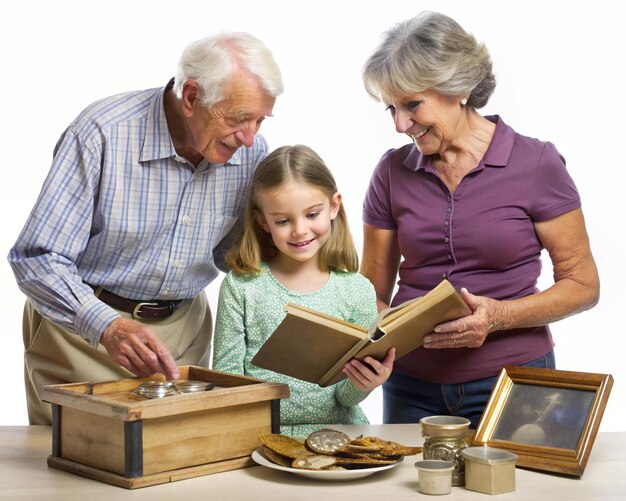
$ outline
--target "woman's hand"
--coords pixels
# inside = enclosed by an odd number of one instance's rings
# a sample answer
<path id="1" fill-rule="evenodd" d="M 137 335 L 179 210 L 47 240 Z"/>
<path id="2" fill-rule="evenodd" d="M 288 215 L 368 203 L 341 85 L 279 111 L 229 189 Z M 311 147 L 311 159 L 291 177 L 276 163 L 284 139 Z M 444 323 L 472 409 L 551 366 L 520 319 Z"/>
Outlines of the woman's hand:
<path id="1" fill-rule="evenodd" d="M 478 348 L 483 344 L 488 334 L 497 329 L 496 324 L 502 309 L 499 301 L 485 297 L 472 295 L 464 287 L 460 293 L 473 312 L 472 314 L 453 321 L 446 322 L 436 326 L 434 332 L 424 337 L 422 345 L 426 348 Z"/>
<path id="2" fill-rule="evenodd" d="M 352 359 L 344 365 L 343 371 L 356 387 L 364 392 L 369 392 L 381 385 L 388 379 L 392 371 L 395 358 L 395 348 L 391 347 L 388 351 L 385 358 L 380 362 L 369 356 L 365 358 L 363 363 L 356 359 Z"/>

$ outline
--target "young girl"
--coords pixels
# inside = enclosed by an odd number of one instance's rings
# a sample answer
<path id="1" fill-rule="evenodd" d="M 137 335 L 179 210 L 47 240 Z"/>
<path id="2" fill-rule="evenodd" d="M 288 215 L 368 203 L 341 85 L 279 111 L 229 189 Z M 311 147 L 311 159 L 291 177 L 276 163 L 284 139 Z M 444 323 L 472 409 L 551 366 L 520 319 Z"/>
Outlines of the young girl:
<path id="1" fill-rule="evenodd" d="M 326 388 L 253 366 L 250 361 L 286 315 L 284 309 L 288 303 L 296 303 L 368 328 L 377 316 L 376 297 L 371 283 L 357 272 L 358 258 L 333 176 L 320 157 L 311 149 L 302 145 L 280 147 L 269 155 L 256 169 L 248 202 L 242 241 L 227 254 L 227 261 L 232 270 L 225 278 L 221 286 L 215 327 L 213 369 L 289 384 L 291 396 L 281 401 L 281 432 L 290 436 L 305 437 L 312 431 L 331 424 L 364 424 L 368 421 L 358 404 L 376 387 L 386 381 L 392 369 L 396 351 L 392 348 L 382 362 L 366 357 L 366 365 L 353 358 L 342 368 L 348 379 Z"/>

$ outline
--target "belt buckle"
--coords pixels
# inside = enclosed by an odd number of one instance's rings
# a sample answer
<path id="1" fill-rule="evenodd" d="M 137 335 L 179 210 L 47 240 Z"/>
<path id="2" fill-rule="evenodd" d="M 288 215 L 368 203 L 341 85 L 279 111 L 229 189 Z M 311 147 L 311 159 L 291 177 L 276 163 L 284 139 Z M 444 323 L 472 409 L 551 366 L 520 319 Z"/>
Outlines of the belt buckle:
<path id="1" fill-rule="evenodd" d="M 152 307 L 158 307 L 159 305 L 158 303 L 152 302 L 140 302 L 142 303 L 137 303 L 132 313 L 133 317 L 137 319 L 144 319 L 143 317 L 139 315 L 140 309 L 145 306 Z"/>

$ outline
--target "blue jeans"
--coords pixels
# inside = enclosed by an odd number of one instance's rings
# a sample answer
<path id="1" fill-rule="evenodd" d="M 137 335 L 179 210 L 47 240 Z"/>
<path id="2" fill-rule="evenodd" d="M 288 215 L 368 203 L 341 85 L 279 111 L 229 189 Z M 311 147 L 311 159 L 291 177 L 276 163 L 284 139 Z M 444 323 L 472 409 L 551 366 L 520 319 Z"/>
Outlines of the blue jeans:
<path id="1" fill-rule="evenodd" d="M 383 423 L 416 423 L 423 417 L 434 415 L 449 415 L 465 417 L 471 421 L 471 428 L 476 428 L 498 377 L 497 376 L 456 384 L 439 384 L 422 381 L 394 371 L 383 387 Z M 544 356 L 522 365 L 528 367 L 546 368 L 555 369 L 555 352 L 551 351 Z"/>

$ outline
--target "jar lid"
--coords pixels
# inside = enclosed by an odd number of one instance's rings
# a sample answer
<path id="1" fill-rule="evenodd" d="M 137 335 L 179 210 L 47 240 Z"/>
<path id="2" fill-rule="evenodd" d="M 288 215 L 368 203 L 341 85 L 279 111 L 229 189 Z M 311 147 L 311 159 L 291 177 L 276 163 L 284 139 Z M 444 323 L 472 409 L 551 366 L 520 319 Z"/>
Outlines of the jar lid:
<path id="1" fill-rule="evenodd" d="M 472 460 L 489 465 L 513 462 L 517 462 L 518 458 L 516 454 L 501 449 L 485 446 L 479 447 L 469 447 L 462 450 L 461 453 L 465 459 Z"/>
<path id="2" fill-rule="evenodd" d="M 419 422 L 422 428 L 422 434 L 434 437 L 450 437 L 463 436 L 468 429 L 471 423 L 468 419 L 456 416 L 430 416 L 421 418 Z"/>
<path id="3" fill-rule="evenodd" d="M 437 471 L 444 472 L 451 471 L 455 468 L 455 463 L 451 461 L 435 459 L 429 459 L 427 460 L 421 460 L 414 463 L 414 467 L 419 470 L 432 471 Z"/>

